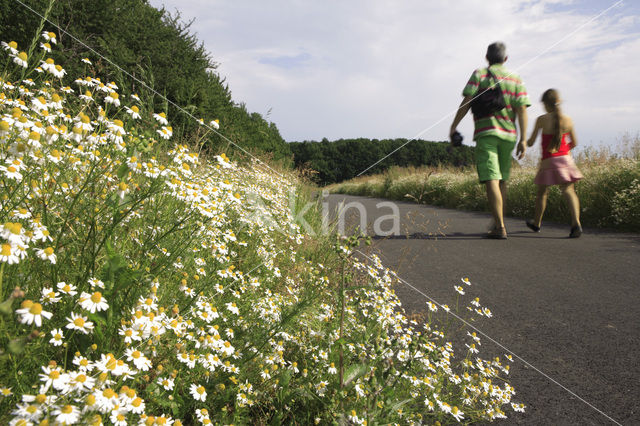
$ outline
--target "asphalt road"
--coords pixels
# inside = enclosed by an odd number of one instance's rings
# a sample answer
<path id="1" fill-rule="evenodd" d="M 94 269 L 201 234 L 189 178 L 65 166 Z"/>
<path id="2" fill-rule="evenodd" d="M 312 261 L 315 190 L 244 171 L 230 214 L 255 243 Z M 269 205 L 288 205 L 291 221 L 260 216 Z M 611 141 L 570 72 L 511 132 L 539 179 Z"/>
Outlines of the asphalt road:
<path id="1" fill-rule="evenodd" d="M 509 377 L 517 392 L 513 400 L 525 403 L 528 409 L 524 414 L 508 412 L 510 418 L 497 424 L 564 425 L 640 424 L 640 235 L 585 229 L 582 238 L 568 239 L 570 225 L 544 223 L 540 233 L 530 232 L 521 219 L 506 218 L 506 226 L 510 237 L 506 240 L 488 240 L 482 238 L 490 222 L 489 213 L 472 213 L 402 202 L 393 202 L 397 207 L 398 227 L 396 235 L 389 235 L 394 221 L 388 200 L 334 194 L 323 199 L 336 221 L 345 221 L 348 234 L 363 216 L 373 240 L 371 250 L 379 254 L 384 264 L 421 292 L 441 303 L 455 306 L 456 294 L 452 288 L 465 276 L 473 283 L 465 297 L 479 297 L 482 304 L 490 308 L 494 316 L 475 324 L 479 329 L 524 360 L 515 359 Z M 426 299 L 416 290 L 402 284 L 395 289 L 409 315 L 426 312 Z M 485 357 L 505 354 L 505 350 L 487 339 L 483 339 L 480 356 Z M 337 220 L 336 209 L 341 201 L 345 202 L 344 220 Z"/>

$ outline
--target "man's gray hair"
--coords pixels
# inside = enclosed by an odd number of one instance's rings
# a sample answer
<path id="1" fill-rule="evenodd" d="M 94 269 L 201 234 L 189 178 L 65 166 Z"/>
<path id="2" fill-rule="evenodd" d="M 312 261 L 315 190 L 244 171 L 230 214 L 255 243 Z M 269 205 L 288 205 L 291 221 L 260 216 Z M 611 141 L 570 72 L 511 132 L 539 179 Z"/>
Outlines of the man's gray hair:
<path id="1" fill-rule="evenodd" d="M 487 50 L 486 57 L 490 64 L 503 63 L 506 59 L 506 47 L 504 43 L 500 42 L 494 42 L 488 46 Z"/>

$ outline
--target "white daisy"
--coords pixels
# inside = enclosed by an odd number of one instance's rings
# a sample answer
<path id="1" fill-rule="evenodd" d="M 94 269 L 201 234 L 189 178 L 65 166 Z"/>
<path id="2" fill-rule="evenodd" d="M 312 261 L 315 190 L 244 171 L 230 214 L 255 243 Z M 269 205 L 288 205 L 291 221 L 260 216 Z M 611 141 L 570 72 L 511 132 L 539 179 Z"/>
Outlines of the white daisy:
<path id="1" fill-rule="evenodd" d="M 82 308 L 92 313 L 107 310 L 109 306 L 105 298 L 103 297 L 101 292 L 97 291 L 91 294 L 84 292 L 80 295 L 79 302 Z"/>
<path id="2" fill-rule="evenodd" d="M 148 371 L 152 366 L 151 362 L 144 354 L 139 351 L 132 348 L 126 350 L 127 361 L 132 362 L 138 370 L 144 371 Z"/>
<path id="3" fill-rule="evenodd" d="M 57 287 L 61 292 L 71 296 L 74 296 L 76 293 L 77 295 L 76 286 L 73 286 L 75 285 L 64 283 L 66 282 L 59 282 L 58 284 L 57 282 Z"/>
<path id="4" fill-rule="evenodd" d="M 160 112 L 162 113 L 154 113 L 153 116 L 161 125 L 168 125 L 168 121 L 164 112 Z"/>
<path id="5" fill-rule="evenodd" d="M 44 311 L 42 305 L 39 303 L 33 303 L 31 300 L 27 300 L 21 303 L 21 308 L 16 310 L 16 314 L 21 315 L 20 321 L 21 323 L 30 325 L 35 323 L 38 328 L 42 325 L 42 318 L 49 319 L 51 318 L 53 314 L 49 312 Z"/>
<path id="6" fill-rule="evenodd" d="M 93 322 L 87 321 L 87 317 L 81 315 L 77 315 L 72 312 L 71 317 L 67 317 L 68 324 L 67 322 L 66 328 L 80 331 L 85 334 L 87 334 L 92 331 L 94 326 Z"/>
<path id="7" fill-rule="evenodd" d="M 19 263 L 20 259 L 17 254 L 17 247 L 11 244 L 3 243 L 0 249 L 0 261 L 10 264 L 15 264 Z"/>
<path id="8" fill-rule="evenodd" d="M 43 260 L 48 260 L 53 264 L 55 264 L 57 260 L 57 256 L 55 255 L 54 250 L 52 247 L 48 247 L 44 249 L 37 249 L 36 251 L 36 255 Z"/>
<path id="9" fill-rule="evenodd" d="M 53 290 L 53 288 L 46 287 L 42 289 L 41 294 L 42 294 L 41 299 L 43 303 L 53 304 L 58 302 L 61 300 L 59 296 L 59 293 Z"/>
<path id="10" fill-rule="evenodd" d="M 190 392 L 194 399 L 197 400 L 204 402 L 206 399 L 207 393 L 204 387 L 200 385 L 196 384 L 191 384 L 190 388 Z"/>
<path id="11" fill-rule="evenodd" d="M 54 346 L 61 346 L 63 343 L 63 338 L 64 338 L 62 329 L 57 328 L 59 329 L 55 329 L 51 330 L 51 332 L 52 338 L 48 342 Z"/>

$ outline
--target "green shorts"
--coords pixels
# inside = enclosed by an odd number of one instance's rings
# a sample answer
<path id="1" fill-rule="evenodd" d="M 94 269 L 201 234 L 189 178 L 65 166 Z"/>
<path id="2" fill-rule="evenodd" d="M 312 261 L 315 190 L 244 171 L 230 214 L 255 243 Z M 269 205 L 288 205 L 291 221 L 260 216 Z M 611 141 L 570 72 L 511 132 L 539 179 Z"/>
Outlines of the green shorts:
<path id="1" fill-rule="evenodd" d="M 512 153 L 517 142 L 505 140 L 495 136 L 490 135 L 481 137 L 476 140 L 476 145 L 475 152 L 477 173 L 480 183 L 491 180 L 501 180 L 505 181 L 509 179 L 512 162 Z"/>

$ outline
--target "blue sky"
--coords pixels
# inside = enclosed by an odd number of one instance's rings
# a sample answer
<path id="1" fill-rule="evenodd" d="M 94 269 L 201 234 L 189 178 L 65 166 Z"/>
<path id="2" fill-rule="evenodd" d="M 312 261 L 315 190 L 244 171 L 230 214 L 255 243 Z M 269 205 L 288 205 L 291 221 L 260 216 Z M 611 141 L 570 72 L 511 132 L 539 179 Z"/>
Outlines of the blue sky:
<path id="1" fill-rule="evenodd" d="M 632 135 L 640 133 L 640 100 L 637 94 L 640 81 L 640 1 L 626 0 L 597 18 L 593 17 L 618 2 L 605 0 L 574 1 L 566 0 L 456 0 L 390 0 L 312 1 L 298 0 L 246 1 L 198 0 L 150 0 L 152 5 L 180 12 L 185 21 L 196 18 L 191 28 L 219 65 L 218 72 L 227 78 L 234 100 L 274 121 L 287 141 L 364 137 L 371 138 L 419 138 L 444 141 L 461 97 L 460 93 L 472 70 L 485 64 L 484 55 L 488 44 L 499 39 L 506 43 L 509 56 L 506 66 L 522 75 L 534 105 L 528 110 L 531 120 L 543 112 L 539 100 L 543 91 L 551 87 L 559 89 L 564 101 L 564 111 L 573 117 L 581 145 L 617 144 L 626 132 Z M 468 144 L 471 140 L 472 121 L 469 115 L 459 128 Z"/>

